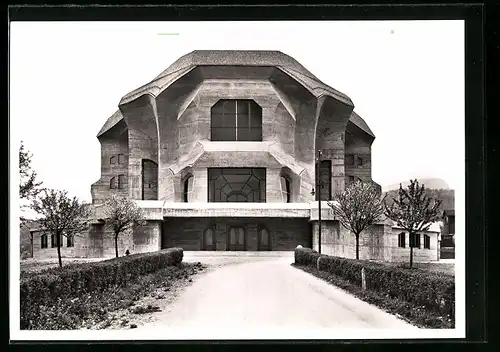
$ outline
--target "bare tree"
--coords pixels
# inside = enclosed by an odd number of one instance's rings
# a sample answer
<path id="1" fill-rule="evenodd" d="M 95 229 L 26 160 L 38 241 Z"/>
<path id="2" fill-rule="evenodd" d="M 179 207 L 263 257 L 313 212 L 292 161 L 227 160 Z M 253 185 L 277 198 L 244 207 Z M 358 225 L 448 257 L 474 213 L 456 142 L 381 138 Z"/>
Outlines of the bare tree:
<path id="1" fill-rule="evenodd" d="M 385 214 L 386 216 L 397 223 L 397 225 L 404 229 L 409 233 L 410 243 L 410 267 L 413 267 L 413 249 L 415 245 L 415 235 L 423 231 L 427 231 L 431 224 L 439 220 L 441 200 L 434 200 L 426 194 L 425 185 L 419 185 L 418 179 L 412 180 L 405 190 L 401 183 L 398 192 L 397 198 L 393 198 L 391 204 L 384 202 Z"/>
<path id="2" fill-rule="evenodd" d="M 75 197 L 69 198 L 66 191 L 52 190 L 43 189 L 43 193 L 39 198 L 34 200 L 32 205 L 32 209 L 42 216 L 39 222 L 42 230 L 49 232 L 55 236 L 59 263 L 60 268 L 62 266 L 61 252 L 60 249 L 62 236 L 73 238 L 75 235 L 88 230 L 91 213 L 88 205 L 81 202 Z"/>
<path id="3" fill-rule="evenodd" d="M 21 201 L 31 201 L 40 193 L 41 189 L 39 188 L 42 184 L 42 182 L 36 182 L 37 173 L 31 169 L 31 162 L 32 154 L 27 151 L 24 146 L 22 141 L 19 151 L 19 169 L 20 177 L 19 192 L 19 196 Z M 21 226 L 25 226 L 26 220 L 22 215 L 21 218 Z M 29 206 L 21 203 L 21 210 L 28 208 Z"/>
<path id="4" fill-rule="evenodd" d="M 114 237 L 116 257 L 119 257 L 118 248 L 118 237 L 126 231 L 132 228 L 133 224 L 141 226 L 147 223 L 143 220 L 144 216 L 142 211 L 133 200 L 125 197 L 113 195 L 112 197 L 107 199 L 104 205 L 105 220 L 108 228 L 113 231 Z"/>
<path id="5" fill-rule="evenodd" d="M 379 220 L 384 211 L 384 200 L 380 197 L 380 193 L 375 184 L 358 181 L 351 184 L 342 192 L 334 195 L 333 202 L 327 202 L 332 209 L 336 217 L 342 226 L 354 234 L 356 239 L 356 259 L 359 259 L 359 237 L 362 231 L 368 228 Z"/>

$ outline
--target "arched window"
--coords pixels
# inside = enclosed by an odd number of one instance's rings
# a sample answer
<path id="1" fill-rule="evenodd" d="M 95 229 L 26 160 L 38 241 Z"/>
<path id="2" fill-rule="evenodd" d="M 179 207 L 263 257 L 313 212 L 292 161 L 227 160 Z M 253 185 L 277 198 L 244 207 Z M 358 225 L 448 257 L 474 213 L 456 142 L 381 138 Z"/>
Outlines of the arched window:
<path id="1" fill-rule="evenodd" d="M 110 164 L 116 164 L 116 156 L 112 156 L 110 159 Z"/>
<path id="2" fill-rule="evenodd" d="M 211 141 L 262 141 L 262 109 L 254 100 L 219 100 L 211 109 Z"/>
<path id="3" fill-rule="evenodd" d="M 183 184 L 183 201 L 185 202 L 189 202 L 190 194 L 192 191 L 193 180 L 193 176 L 191 175 L 189 175 L 185 180 Z"/>
<path id="4" fill-rule="evenodd" d="M 41 247 L 42 249 L 47 248 L 48 248 L 48 235 L 45 233 L 44 232 L 41 236 Z"/>
<path id="5" fill-rule="evenodd" d="M 154 161 L 146 159 L 142 159 L 142 200 L 158 200 L 158 165 Z"/>
<path id="6" fill-rule="evenodd" d="M 259 230 L 258 245 L 259 251 L 269 251 L 271 246 L 270 245 L 270 236 L 269 232 L 267 228 L 260 228 Z"/>
<path id="7" fill-rule="evenodd" d="M 112 177 L 110 180 L 110 189 L 116 189 L 117 187 L 116 177 Z"/>
<path id="8" fill-rule="evenodd" d="M 125 189 L 127 185 L 127 180 L 125 175 L 121 174 L 122 175 L 118 175 L 118 188 L 121 189 Z"/>
<path id="9" fill-rule="evenodd" d="M 281 176 L 280 179 L 280 185 L 282 197 L 282 202 L 289 203 L 291 202 L 291 184 L 288 178 L 284 176 Z"/>
<path id="10" fill-rule="evenodd" d="M 403 232 L 398 235 L 398 247 L 403 248 L 405 248 L 405 233 Z"/>

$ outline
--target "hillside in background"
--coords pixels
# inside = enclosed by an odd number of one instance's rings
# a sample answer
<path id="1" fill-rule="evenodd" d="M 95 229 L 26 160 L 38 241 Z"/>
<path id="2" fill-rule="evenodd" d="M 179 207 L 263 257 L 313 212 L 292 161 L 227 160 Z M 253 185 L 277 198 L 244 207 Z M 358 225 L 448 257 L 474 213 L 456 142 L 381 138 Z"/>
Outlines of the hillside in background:
<path id="1" fill-rule="evenodd" d="M 448 189 L 426 189 L 426 193 L 430 198 L 441 200 L 442 202 L 440 206 L 440 210 L 441 212 L 446 209 L 454 209 L 454 190 Z M 387 195 L 387 201 L 390 205 L 392 198 L 397 198 L 398 190 L 392 190 L 384 193 Z"/>
<path id="2" fill-rule="evenodd" d="M 424 178 L 420 179 L 417 179 L 420 184 L 424 184 L 426 188 L 430 189 L 439 190 L 443 189 L 445 189 L 443 190 L 450 189 L 449 185 L 443 180 L 438 178 Z M 394 184 L 383 186 L 383 192 L 386 192 L 399 189 L 400 185 L 399 183 L 395 184 Z M 407 187 L 410 184 L 409 179 L 408 181 L 402 182 L 401 182 L 403 187 Z"/>

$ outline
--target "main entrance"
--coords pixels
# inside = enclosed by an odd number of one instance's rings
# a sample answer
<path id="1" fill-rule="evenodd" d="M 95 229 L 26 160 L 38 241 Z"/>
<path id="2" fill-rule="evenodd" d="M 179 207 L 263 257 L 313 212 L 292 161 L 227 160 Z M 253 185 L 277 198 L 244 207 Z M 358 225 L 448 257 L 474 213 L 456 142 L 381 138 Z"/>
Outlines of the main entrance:
<path id="1" fill-rule="evenodd" d="M 227 250 L 234 251 L 245 251 L 246 249 L 246 231 L 244 227 L 242 227 L 230 226 L 227 235 Z"/>
<path id="2" fill-rule="evenodd" d="M 307 219 L 280 218 L 220 217 L 186 217 L 184 218 L 173 218 L 165 219 L 162 225 L 162 248 L 180 247 L 187 251 L 283 251 L 296 249 L 296 245 L 311 246 L 311 226 Z"/>

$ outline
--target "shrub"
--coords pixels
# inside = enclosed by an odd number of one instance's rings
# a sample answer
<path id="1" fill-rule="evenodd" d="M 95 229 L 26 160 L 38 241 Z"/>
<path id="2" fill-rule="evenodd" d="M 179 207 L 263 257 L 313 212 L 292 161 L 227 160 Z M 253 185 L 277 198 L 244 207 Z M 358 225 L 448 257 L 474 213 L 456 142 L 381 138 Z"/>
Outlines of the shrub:
<path id="1" fill-rule="evenodd" d="M 319 257 L 324 255 L 318 253 L 318 252 L 309 248 L 297 248 L 294 253 L 295 259 L 295 264 L 316 267 L 317 261 Z"/>
<path id="2" fill-rule="evenodd" d="M 101 292 L 113 287 L 124 287 L 130 282 L 142 276 L 150 274 L 169 266 L 181 264 L 184 251 L 180 248 L 172 248 L 156 252 L 131 255 L 99 262 L 70 265 L 62 268 L 51 268 L 21 279 L 20 288 L 21 322 L 21 329 L 29 328 L 30 322 L 36 320 L 41 314 L 40 307 L 57 305 L 58 300 L 63 300 L 82 297 L 94 292 Z"/>
<path id="3" fill-rule="evenodd" d="M 392 298 L 397 298 L 424 308 L 427 310 L 442 314 L 448 314 L 453 316 L 454 312 L 455 300 L 454 294 L 455 290 L 454 278 L 448 275 L 440 273 L 435 273 L 423 270 L 402 268 L 373 262 L 328 256 L 322 256 L 318 263 L 318 269 L 332 274 L 342 278 L 358 286 L 362 285 L 361 270 L 365 268 L 367 290 L 373 291 Z"/>

